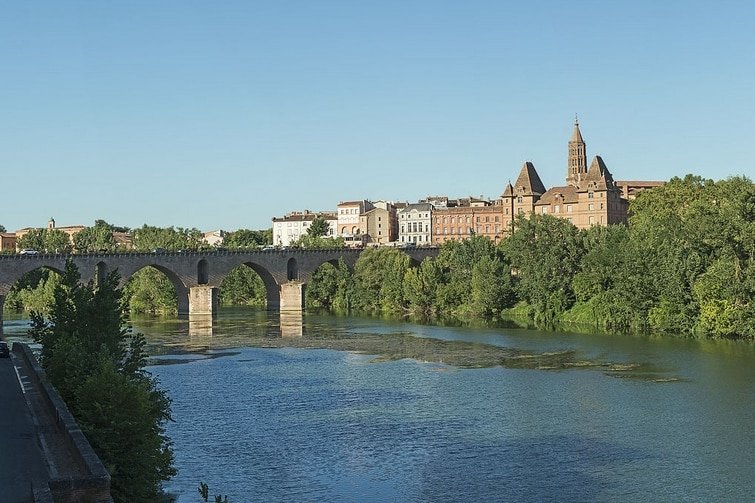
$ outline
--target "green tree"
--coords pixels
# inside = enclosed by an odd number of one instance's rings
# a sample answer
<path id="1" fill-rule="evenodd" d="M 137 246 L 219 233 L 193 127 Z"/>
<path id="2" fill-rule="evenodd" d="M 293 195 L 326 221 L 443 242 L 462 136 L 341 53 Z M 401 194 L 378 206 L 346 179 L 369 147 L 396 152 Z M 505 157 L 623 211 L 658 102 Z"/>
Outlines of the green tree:
<path id="1" fill-rule="evenodd" d="M 358 310 L 394 313 L 401 311 L 405 306 L 403 298 L 403 278 L 410 265 L 410 257 L 396 248 L 369 248 L 362 252 L 356 263 L 354 271 L 354 281 L 352 298 L 352 307 Z"/>
<path id="2" fill-rule="evenodd" d="M 261 278 L 254 270 L 247 266 L 243 265 L 230 271 L 225 277 L 221 283 L 219 290 L 219 301 L 222 306 L 257 306 L 264 307 L 266 303 L 266 288 Z"/>
<path id="3" fill-rule="evenodd" d="M 126 327 L 125 311 L 122 306 L 117 273 L 111 273 L 95 288 L 93 283 L 82 284 L 76 267 L 70 260 L 54 295 L 54 301 L 48 317 L 33 312 L 30 335 L 42 346 L 40 360 L 50 381 L 59 392 L 112 477 L 111 491 L 116 502 L 156 502 L 160 500 L 161 483 L 175 474 L 171 444 L 163 427 L 170 418 L 170 402 L 166 394 L 157 388 L 155 380 L 143 370 L 146 360 L 143 335 L 131 333 Z"/>
<path id="4" fill-rule="evenodd" d="M 22 249 L 30 249 L 42 252 L 46 249 L 45 239 L 46 233 L 46 229 L 32 229 L 17 239 L 17 248 Z"/>
<path id="5" fill-rule="evenodd" d="M 314 238 L 323 237 L 327 236 L 330 230 L 330 226 L 327 220 L 320 216 L 316 216 L 312 221 L 310 225 L 307 230 L 307 236 Z"/>
<path id="6" fill-rule="evenodd" d="M 272 244 L 272 229 L 262 230 L 239 229 L 239 230 L 229 233 L 224 237 L 223 246 L 229 249 L 255 249 Z"/>
<path id="7" fill-rule="evenodd" d="M 575 298 L 572 286 L 573 279 L 579 270 L 580 263 L 584 250 L 580 232 L 572 223 L 564 219 L 546 215 L 532 214 L 529 218 L 519 217 L 515 223 L 515 231 L 501 243 L 501 247 L 516 273 L 516 287 L 519 297 L 527 302 L 533 311 L 533 318 L 536 323 L 548 325 L 556 322 L 563 313 L 573 305 Z"/>
<path id="8" fill-rule="evenodd" d="M 6 226 L 0 225 L 0 232 L 4 233 L 8 231 L 7 230 L 5 227 Z"/>
<path id="9" fill-rule="evenodd" d="M 135 250 L 140 251 L 150 251 L 154 249 L 161 248 L 174 251 L 179 250 L 197 250 L 209 247 L 204 242 L 204 236 L 202 232 L 195 228 L 190 229 L 169 227 L 162 228 L 145 225 L 132 231 L 132 243 Z"/>
<path id="10" fill-rule="evenodd" d="M 177 294 L 175 288 L 168 278 L 163 273 L 152 267 L 145 267 L 134 274 L 128 281 L 123 290 L 123 296 L 125 304 L 132 313 L 153 314 L 177 314 Z"/>
<path id="11" fill-rule="evenodd" d="M 94 227 L 88 227 L 73 235 L 74 247 L 78 253 L 105 252 L 113 252 L 116 248 L 116 242 L 113 234 L 115 227 L 102 220 L 96 220 Z"/>

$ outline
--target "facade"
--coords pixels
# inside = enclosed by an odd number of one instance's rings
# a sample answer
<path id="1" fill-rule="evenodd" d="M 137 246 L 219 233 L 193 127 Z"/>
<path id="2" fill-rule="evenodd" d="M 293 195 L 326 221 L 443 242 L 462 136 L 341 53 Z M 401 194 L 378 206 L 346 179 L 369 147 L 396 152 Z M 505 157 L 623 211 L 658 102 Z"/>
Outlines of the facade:
<path id="1" fill-rule="evenodd" d="M 16 233 L 7 233 L 3 232 L 5 233 L 0 233 L 0 252 L 9 252 L 14 253 L 16 250 Z"/>
<path id="2" fill-rule="evenodd" d="M 281 218 L 273 218 L 273 244 L 276 246 L 289 246 L 296 241 L 302 236 L 306 234 L 309 227 L 314 219 L 320 217 L 324 219 L 329 225 L 329 229 L 327 237 L 335 237 L 337 221 L 336 215 L 331 212 L 312 212 L 306 209 L 302 212 L 292 212 L 287 214 Z"/>
<path id="3" fill-rule="evenodd" d="M 398 212 L 398 239 L 399 243 L 413 243 L 419 245 L 426 245 L 432 243 L 432 217 L 433 205 L 429 203 L 414 203 L 407 206 Z"/>
<path id="4" fill-rule="evenodd" d="M 217 247 L 222 246 L 225 237 L 227 233 L 223 230 L 214 230 L 214 231 L 203 232 L 203 241 L 211 246 Z"/>
<path id="5" fill-rule="evenodd" d="M 375 207 L 370 201 L 364 200 L 358 201 L 350 201 L 340 202 L 337 207 L 337 235 L 342 237 L 355 236 L 365 234 L 365 229 L 360 227 L 360 215 Z"/>
<path id="6" fill-rule="evenodd" d="M 445 207 L 435 207 L 432 213 L 432 244 L 441 244 L 446 241 L 467 239 L 473 235 L 480 235 L 485 236 L 497 243 L 502 239 L 506 230 L 502 207 L 499 201 L 494 202 L 470 197 L 457 200 L 448 200 Z"/>

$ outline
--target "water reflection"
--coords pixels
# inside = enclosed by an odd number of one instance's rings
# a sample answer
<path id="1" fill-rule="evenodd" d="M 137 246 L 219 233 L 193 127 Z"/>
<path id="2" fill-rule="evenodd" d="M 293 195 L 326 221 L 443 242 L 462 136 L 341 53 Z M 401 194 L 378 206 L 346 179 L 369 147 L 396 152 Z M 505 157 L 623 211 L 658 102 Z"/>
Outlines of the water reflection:
<path id="1" fill-rule="evenodd" d="M 190 314 L 188 320 L 188 333 L 189 337 L 211 337 L 213 334 L 213 314 Z"/>
<path id="2" fill-rule="evenodd" d="M 301 311 L 296 312 L 281 312 L 279 323 L 281 337 L 286 338 L 292 338 L 303 337 L 304 333 L 303 326 L 303 315 Z"/>

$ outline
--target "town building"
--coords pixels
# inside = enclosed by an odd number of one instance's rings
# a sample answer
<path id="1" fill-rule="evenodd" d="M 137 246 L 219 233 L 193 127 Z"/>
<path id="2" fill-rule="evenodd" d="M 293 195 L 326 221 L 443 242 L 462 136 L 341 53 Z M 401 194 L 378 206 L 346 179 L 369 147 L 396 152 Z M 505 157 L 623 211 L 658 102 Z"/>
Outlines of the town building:
<path id="1" fill-rule="evenodd" d="M 214 247 L 220 247 L 223 243 L 227 232 L 223 230 L 215 230 L 211 231 L 203 232 L 203 239 L 204 243 Z"/>
<path id="2" fill-rule="evenodd" d="M 503 218 L 503 209 L 498 200 L 494 202 L 480 198 L 469 197 L 456 200 L 447 199 L 445 207 L 434 207 L 432 214 L 432 242 L 438 245 L 450 240 L 463 240 L 475 235 L 486 236 L 496 243 L 502 239 L 506 230 Z"/>
<path id="3" fill-rule="evenodd" d="M 433 205 L 426 202 L 424 203 L 416 203 L 410 204 L 398 212 L 398 239 L 399 243 L 413 243 L 419 245 L 426 245 L 432 243 L 432 217 Z"/>
<path id="4" fill-rule="evenodd" d="M 335 214 L 331 212 L 313 212 L 308 210 L 300 211 L 296 211 L 288 213 L 282 218 L 276 217 L 272 219 L 273 225 L 273 245 L 285 247 L 289 246 L 306 234 L 312 222 L 317 218 L 323 218 L 328 224 L 328 232 L 326 237 L 334 237 L 336 233 L 337 223 L 337 218 Z"/>
<path id="5" fill-rule="evenodd" d="M 579 129 L 579 123 L 575 120 L 573 133 L 568 145 L 567 185 L 550 188 L 534 202 L 535 212 L 541 214 L 552 214 L 558 217 L 565 218 L 581 229 L 588 228 L 594 225 L 606 225 L 626 222 L 628 211 L 628 200 L 622 197 L 622 190 L 618 187 L 601 156 L 595 156 L 588 169 L 587 164 L 586 145 Z"/>
<path id="6" fill-rule="evenodd" d="M 15 233 L 10 233 L 4 232 L 0 234 L 0 252 L 11 253 L 15 253 L 16 249 L 16 242 L 17 238 Z"/>
<path id="7" fill-rule="evenodd" d="M 393 203 L 385 201 L 380 201 L 372 202 L 366 201 L 374 206 L 360 215 L 359 229 L 362 233 L 363 239 L 363 243 L 367 245 L 383 245 L 397 240 L 398 236 L 397 212 L 396 207 Z"/>

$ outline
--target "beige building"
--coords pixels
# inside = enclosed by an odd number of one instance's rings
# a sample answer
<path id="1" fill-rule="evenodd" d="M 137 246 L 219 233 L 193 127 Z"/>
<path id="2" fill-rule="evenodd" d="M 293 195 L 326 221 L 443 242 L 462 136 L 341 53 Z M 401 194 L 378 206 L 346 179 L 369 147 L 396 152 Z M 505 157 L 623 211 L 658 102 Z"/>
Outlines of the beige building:
<path id="1" fill-rule="evenodd" d="M 16 242 L 17 238 L 15 233 L 7 233 L 3 232 L 5 233 L 0 233 L 0 252 L 16 252 Z"/>

